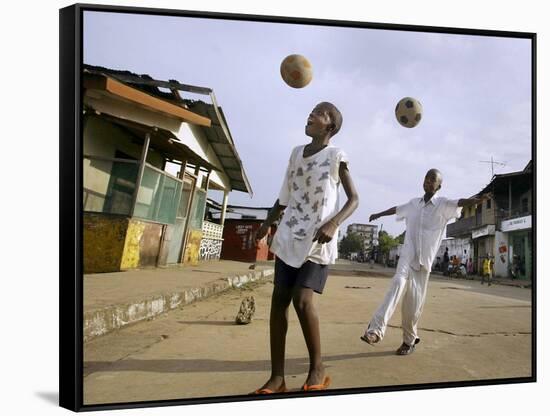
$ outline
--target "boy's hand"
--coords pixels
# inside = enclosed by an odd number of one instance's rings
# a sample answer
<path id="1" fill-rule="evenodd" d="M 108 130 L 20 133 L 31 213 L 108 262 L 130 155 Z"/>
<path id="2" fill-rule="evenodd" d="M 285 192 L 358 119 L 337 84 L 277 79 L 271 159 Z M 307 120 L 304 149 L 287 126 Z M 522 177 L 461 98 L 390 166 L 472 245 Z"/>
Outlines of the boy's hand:
<path id="1" fill-rule="evenodd" d="M 369 222 L 373 221 L 379 218 L 381 216 L 377 214 L 372 214 L 369 218 Z"/>
<path id="2" fill-rule="evenodd" d="M 269 228 L 269 227 L 266 223 L 262 223 L 262 224 L 258 230 L 256 231 L 255 238 L 256 246 L 258 246 L 259 242 L 267 235 Z"/>
<path id="3" fill-rule="evenodd" d="M 331 241 L 334 235 L 338 228 L 338 226 L 333 221 L 329 221 L 318 229 L 312 241 L 317 241 L 321 244 L 327 243 Z"/>

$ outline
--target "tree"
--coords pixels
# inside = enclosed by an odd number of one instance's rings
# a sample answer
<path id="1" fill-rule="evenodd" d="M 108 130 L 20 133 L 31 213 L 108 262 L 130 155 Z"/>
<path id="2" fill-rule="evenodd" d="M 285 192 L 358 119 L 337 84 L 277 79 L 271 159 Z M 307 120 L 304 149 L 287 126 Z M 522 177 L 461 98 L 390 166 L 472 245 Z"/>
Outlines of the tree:
<path id="1" fill-rule="evenodd" d="M 361 235 L 357 233 L 350 233 L 345 236 L 339 243 L 339 252 L 341 256 L 346 257 L 351 253 L 356 252 L 362 252 L 364 249 L 364 241 Z"/>
<path id="2" fill-rule="evenodd" d="M 391 249 L 398 246 L 400 243 L 400 236 L 394 238 L 389 234 L 385 231 L 380 231 L 378 236 L 379 246 L 379 250 L 382 255 L 388 256 Z M 403 235 L 404 238 L 404 234 Z"/>

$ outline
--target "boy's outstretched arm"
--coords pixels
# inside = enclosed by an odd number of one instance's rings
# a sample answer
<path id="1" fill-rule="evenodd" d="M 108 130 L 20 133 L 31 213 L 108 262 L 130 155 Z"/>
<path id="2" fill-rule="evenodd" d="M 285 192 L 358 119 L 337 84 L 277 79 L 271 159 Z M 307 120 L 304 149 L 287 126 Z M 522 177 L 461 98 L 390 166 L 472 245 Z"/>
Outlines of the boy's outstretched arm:
<path id="1" fill-rule="evenodd" d="M 359 204 L 359 197 L 355 187 L 346 163 L 341 162 L 339 166 L 339 177 L 347 197 L 347 201 L 342 208 L 337 214 L 321 227 L 318 230 L 313 239 L 313 241 L 317 241 L 320 243 L 326 243 L 331 241 L 340 224 L 352 214 L 357 208 Z"/>
<path id="2" fill-rule="evenodd" d="M 374 214 L 372 214 L 369 218 L 369 222 L 373 221 L 379 218 L 384 216 L 388 216 L 396 214 L 396 208 L 395 206 L 393 207 L 388 209 L 384 211 Z"/>
<path id="3" fill-rule="evenodd" d="M 277 199 L 273 206 L 270 210 L 266 219 L 262 224 L 258 230 L 255 237 L 256 243 L 260 240 L 265 237 L 270 227 L 276 220 L 280 218 L 281 214 L 287 207 L 279 204 L 279 199 Z"/>
<path id="4" fill-rule="evenodd" d="M 476 205 L 484 201 L 492 198 L 492 194 L 490 193 L 487 193 L 483 194 L 478 197 L 467 198 L 458 200 L 458 206 L 461 207 L 468 207 L 474 205 Z"/>

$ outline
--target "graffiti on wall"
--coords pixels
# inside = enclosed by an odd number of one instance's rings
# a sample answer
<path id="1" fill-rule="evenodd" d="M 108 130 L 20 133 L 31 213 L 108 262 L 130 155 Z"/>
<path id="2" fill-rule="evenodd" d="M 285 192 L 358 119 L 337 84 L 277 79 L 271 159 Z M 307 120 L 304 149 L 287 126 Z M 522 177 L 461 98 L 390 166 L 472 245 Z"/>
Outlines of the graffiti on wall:
<path id="1" fill-rule="evenodd" d="M 222 248 L 222 244 L 223 240 L 215 239 L 203 238 L 200 243 L 199 256 L 199 260 L 211 260 L 215 259 L 219 261 Z"/>

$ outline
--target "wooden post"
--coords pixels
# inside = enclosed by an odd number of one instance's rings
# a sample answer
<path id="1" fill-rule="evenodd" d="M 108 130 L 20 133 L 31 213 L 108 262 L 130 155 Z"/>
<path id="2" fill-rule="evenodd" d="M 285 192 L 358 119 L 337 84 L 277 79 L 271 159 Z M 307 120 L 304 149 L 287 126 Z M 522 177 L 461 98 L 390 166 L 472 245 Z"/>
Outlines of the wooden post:
<path id="1" fill-rule="evenodd" d="M 220 219 L 220 225 L 222 225 L 223 226 L 225 221 L 226 213 L 228 202 L 228 198 L 229 192 L 226 190 L 224 190 L 224 195 L 222 207 L 222 211 Z"/>
<path id="2" fill-rule="evenodd" d="M 146 160 L 150 143 L 150 134 L 148 131 L 146 134 L 139 165 L 138 175 L 136 183 L 136 187 L 133 196 L 131 214 L 132 218 L 135 213 L 135 208 L 136 206 L 139 189 L 142 181 L 145 168 Z"/>

